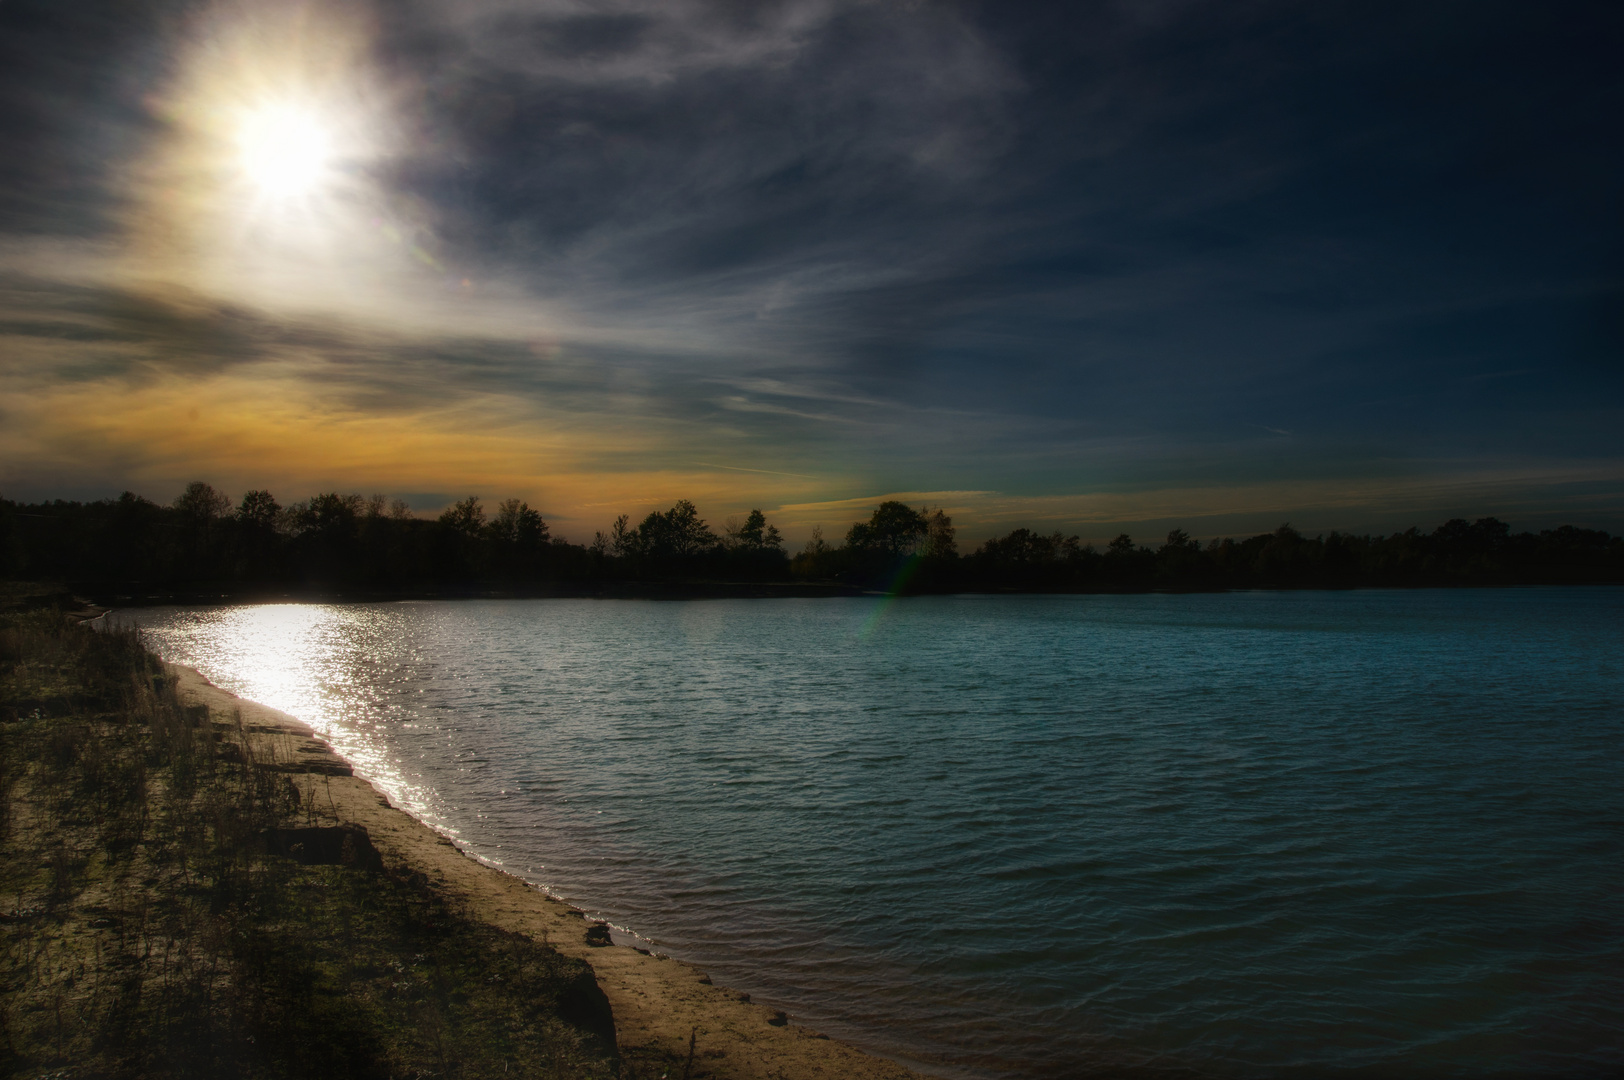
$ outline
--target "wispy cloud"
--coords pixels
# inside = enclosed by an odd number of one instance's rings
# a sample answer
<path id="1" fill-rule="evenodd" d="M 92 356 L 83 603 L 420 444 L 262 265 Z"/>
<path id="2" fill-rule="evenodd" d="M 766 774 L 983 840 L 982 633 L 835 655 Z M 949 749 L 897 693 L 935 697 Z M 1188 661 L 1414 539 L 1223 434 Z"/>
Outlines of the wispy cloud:
<path id="1" fill-rule="evenodd" d="M 0 480 L 10 492 L 93 491 L 212 475 L 247 483 L 389 485 L 412 491 L 513 490 L 588 522 L 618 499 L 630 510 L 688 497 L 835 514 L 865 492 L 923 492 L 978 524 L 1147 520 L 1159 512 L 1276 514 L 1292 500 L 1354 514 L 1497 490 L 1506 505 L 1533 505 L 1558 486 L 1596 521 L 1604 511 L 1559 474 L 1612 460 L 1621 411 L 1615 193 L 1624 162 L 1613 134 L 1611 25 L 1576 12 L 1566 32 L 1511 4 L 1370 14 L 1295 4 L 942 5 L 792 0 L 764 4 L 467 0 L 390 6 L 86 3 L 31 18 L 0 4 Z M 244 172 L 237 121 L 267 100 L 292 94 L 342 138 L 315 193 L 272 199 Z M 1516 43 L 1519 65 L 1500 65 L 1494 43 Z"/>
<path id="2" fill-rule="evenodd" d="M 818 480 L 823 478 L 807 474 L 794 473 L 777 470 L 754 469 L 738 466 L 732 466 L 706 462 L 693 462 L 701 467 L 719 469 L 735 472 L 741 472 L 761 475 L 782 476 L 810 480 Z"/>

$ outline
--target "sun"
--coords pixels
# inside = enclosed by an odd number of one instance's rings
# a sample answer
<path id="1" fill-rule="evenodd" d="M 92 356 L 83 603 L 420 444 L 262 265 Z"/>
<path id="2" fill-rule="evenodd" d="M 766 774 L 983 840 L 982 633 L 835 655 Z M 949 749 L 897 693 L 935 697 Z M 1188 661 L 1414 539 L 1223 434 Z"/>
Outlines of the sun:
<path id="1" fill-rule="evenodd" d="M 330 129 L 316 110 L 292 104 L 273 103 L 244 111 L 238 120 L 236 138 L 238 163 L 244 177 L 263 194 L 275 199 L 290 199 L 315 193 L 328 184 L 333 174 L 334 140 Z"/>

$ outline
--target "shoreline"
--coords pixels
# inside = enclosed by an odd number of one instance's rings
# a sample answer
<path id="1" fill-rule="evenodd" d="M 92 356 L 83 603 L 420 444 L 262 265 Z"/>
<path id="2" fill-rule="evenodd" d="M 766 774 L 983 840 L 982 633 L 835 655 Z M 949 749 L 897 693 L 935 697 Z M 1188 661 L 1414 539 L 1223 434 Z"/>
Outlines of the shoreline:
<path id="1" fill-rule="evenodd" d="M 528 588 L 365 589 L 263 589 L 212 589 L 139 591 L 75 586 L 76 591 L 93 597 L 97 604 L 112 609 L 127 607 L 300 603 L 364 603 L 463 600 L 566 599 L 671 601 L 721 599 L 816 599 L 842 597 L 885 596 L 890 594 L 838 583 L 677 581 L 671 582 L 612 581 L 575 583 L 565 582 L 539 584 Z"/>
<path id="2" fill-rule="evenodd" d="M 677 1060 L 692 1057 L 692 1075 L 727 1080 L 826 1080 L 919 1080 L 924 1076 L 893 1060 L 875 1056 L 798 1024 L 781 1012 L 726 987 L 715 985 L 701 970 L 682 961 L 621 945 L 589 945 L 585 913 L 505 871 L 485 864 L 390 802 L 305 724 L 293 717 L 215 686 L 195 669 L 168 663 L 183 702 L 227 714 L 240 710 L 245 728 L 259 738 L 287 742 L 302 772 L 321 778 L 317 795 L 340 821 L 363 826 L 383 858 L 424 874 L 432 887 L 480 922 L 527 936 L 589 965 L 612 1010 L 616 1042 L 624 1052 L 645 1048 Z"/>
<path id="3" fill-rule="evenodd" d="M 887 599 L 935 597 L 1043 597 L 1212 596 L 1242 594 L 1418 592 L 1510 591 L 1547 589 L 1624 588 L 1624 581 L 1612 580 L 1381 585 L 1248 586 L 1203 588 L 969 589 L 897 593 L 836 584 L 732 583 L 661 583 L 633 582 L 591 586 L 524 589 L 268 591 L 249 590 L 123 591 L 74 587 L 97 610 L 176 606 L 226 606 L 292 604 L 344 604 L 500 600 L 580 600 L 668 602 L 710 600 L 831 599 Z"/>

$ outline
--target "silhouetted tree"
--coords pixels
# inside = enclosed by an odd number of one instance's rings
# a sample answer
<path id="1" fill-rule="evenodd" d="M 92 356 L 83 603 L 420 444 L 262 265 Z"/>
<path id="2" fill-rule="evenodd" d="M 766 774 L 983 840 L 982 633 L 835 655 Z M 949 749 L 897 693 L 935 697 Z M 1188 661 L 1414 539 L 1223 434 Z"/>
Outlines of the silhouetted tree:
<path id="1" fill-rule="evenodd" d="M 912 589 L 921 585 L 919 558 L 926 550 L 931 533 L 931 521 L 926 512 L 914 509 L 899 501 L 888 500 L 878 505 L 867 521 L 854 523 L 848 531 L 845 544 L 831 564 L 838 567 L 837 576 L 859 583 L 892 591 Z M 944 517 L 949 530 L 946 534 L 951 539 L 951 522 Z"/>
<path id="2" fill-rule="evenodd" d="M 484 526 L 485 512 L 477 495 L 470 495 L 447 508 L 439 517 L 439 523 L 446 528 L 469 538 L 475 538 L 479 536 Z"/>
<path id="3" fill-rule="evenodd" d="M 821 525 L 812 527 L 811 535 L 801 551 L 790 561 L 790 571 L 796 577 L 802 579 L 823 579 L 833 577 L 838 570 L 833 564 L 837 558 L 835 550 L 824 537 Z"/>
<path id="4" fill-rule="evenodd" d="M 890 558 L 915 554 L 929 532 L 929 521 L 924 513 L 913 509 L 900 501 L 888 500 L 878 506 L 867 522 L 854 523 L 846 536 L 846 547 L 855 552 L 877 554 Z"/>
<path id="5" fill-rule="evenodd" d="M 714 580 L 809 578 L 912 591 L 966 588 L 1025 591 L 1465 585 L 1512 583 L 1624 582 L 1624 538 L 1574 526 L 1516 535 L 1498 518 L 1454 519 L 1427 533 L 1415 528 L 1385 536 L 1305 536 L 1289 525 L 1253 537 L 1215 539 L 1203 546 L 1177 528 L 1155 552 L 1119 535 L 1102 554 L 1066 535 L 1021 529 L 988 540 L 967 557 L 957 556 L 952 520 L 942 511 L 920 511 L 890 500 L 851 528 L 844 546 L 831 549 L 818 528 L 791 565 L 783 556 L 781 535 L 758 508 L 730 528 L 722 544 L 688 501 L 649 516 L 635 529 L 624 514 L 588 548 L 553 537 L 540 515 L 518 499 L 503 500 L 488 524 L 477 496 L 462 499 L 434 521 L 416 518 L 403 501 L 329 492 L 281 509 L 269 491 L 249 490 L 229 519 L 220 493 L 199 480 L 170 506 L 159 506 L 133 493 L 87 504 L 60 500 L 23 506 L 0 499 L 0 575 L 58 581 L 120 596 L 202 587 L 215 596 L 224 588 L 400 589 L 510 587 L 521 582 L 632 578 L 667 575 Z"/>
<path id="6" fill-rule="evenodd" d="M 286 519 L 297 534 L 316 532 L 334 534 L 350 532 L 362 511 L 364 504 L 361 496 L 354 494 L 340 494 L 335 492 L 317 495 L 306 501 L 296 503 L 289 507 Z"/>
<path id="7" fill-rule="evenodd" d="M 282 516 L 292 535 L 292 553 L 306 583 L 328 588 L 347 583 L 358 584 L 365 578 L 360 573 L 358 520 L 364 508 L 364 501 L 360 495 L 329 492 L 291 505 Z"/>
<path id="8" fill-rule="evenodd" d="M 1359 542 L 1354 538 L 1334 530 L 1325 540 L 1323 554 L 1320 565 L 1322 581 L 1327 588 L 1352 588 L 1358 583 L 1360 570 L 1359 563 Z"/>
<path id="9" fill-rule="evenodd" d="M 175 577 L 175 559 L 173 551 L 167 551 L 159 533 L 164 513 L 156 504 L 126 489 L 110 508 L 112 531 L 119 539 L 101 560 L 91 556 L 99 565 L 97 569 L 117 580 L 134 581 L 149 581 Z"/>
<path id="10" fill-rule="evenodd" d="M 499 503 L 497 513 L 488 526 L 490 536 L 499 543 L 535 549 L 550 538 L 550 530 L 539 513 L 520 500 L 511 498 Z"/>
<path id="11" fill-rule="evenodd" d="M 217 491 L 209 484 L 199 481 L 194 481 L 187 486 L 183 492 L 174 502 L 174 507 L 186 518 L 200 522 L 210 522 L 228 513 L 230 509 L 230 499 L 225 495 Z"/>
<path id="12" fill-rule="evenodd" d="M 19 579 L 27 576 L 27 565 L 26 548 L 19 535 L 16 523 L 15 503 L 0 497 L 0 580 Z"/>
<path id="13" fill-rule="evenodd" d="M 742 524 L 728 529 L 727 536 L 731 546 L 750 552 L 756 552 L 766 549 L 780 549 L 782 544 L 782 537 L 777 527 L 767 523 L 764 513 L 759 509 L 752 509 Z"/>
<path id="14" fill-rule="evenodd" d="M 1108 544 L 1101 563 L 1104 579 L 1118 589 L 1144 589 L 1152 587 L 1155 581 L 1156 561 L 1155 553 L 1148 548 L 1135 545 L 1130 535 L 1124 533 L 1117 536 Z"/>
<path id="15" fill-rule="evenodd" d="M 758 580 L 783 578 L 788 570 L 788 560 L 782 548 L 782 536 L 777 527 L 769 523 L 761 509 L 752 509 L 742 521 L 734 517 L 728 522 L 718 550 L 721 557 L 717 570 L 729 576 Z"/>
<path id="16" fill-rule="evenodd" d="M 215 527 L 216 521 L 230 511 L 230 499 L 203 481 L 193 481 L 172 504 L 179 516 L 183 534 L 184 559 L 179 569 L 185 576 L 195 579 L 206 579 L 218 574 L 221 540 Z"/>
<path id="17" fill-rule="evenodd" d="M 520 500 L 511 498 L 500 503 L 495 516 L 486 527 L 486 534 L 493 547 L 493 562 L 498 572 L 509 576 L 530 577 L 539 572 L 541 560 L 550 536 L 548 527 L 539 513 Z"/>
<path id="18" fill-rule="evenodd" d="M 630 526 L 630 519 L 628 515 L 623 514 L 618 516 L 611 528 L 610 539 L 610 551 L 615 557 L 624 559 L 634 557 L 638 552 L 638 540 L 637 531 Z"/>
<path id="19" fill-rule="evenodd" d="M 1156 553 L 1156 572 L 1158 584 L 1166 588 L 1180 590 L 1197 590 L 1218 587 L 1219 577 L 1215 563 L 1202 552 L 1199 541 L 1191 539 L 1188 533 L 1180 529 L 1173 529 L 1168 533 L 1165 543 Z"/>
<path id="20" fill-rule="evenodd" d="M 978 588 L 994 590 L 1045 591 L 1063 591 L 1084 586 L 1090 578 L 1091 562 L 1100 558 L 1091 548 L 1083 548 L 1077 535 L 1067 536 L 1058 531 L 1045 535 L 1022 528 L 1013 531 L 1006 537 L 988 539 L 966 559 L 968 579 Z"/>
<path id="21" fill-rule="evenodd" d="M 435 563 L 439 578 L 449 583 L 465 585 L 482 576 L 488 562 L 484 548 L 485 530 L 485 512 L 478 495 L 469 495 L 446 508 L 436 519 Z"/>
<path id="22" fill-rule="evenodd" d="M 1263 541 L 1254 559 L 1252 570 L 1258 583 L 1271 587 L 1301 587 L 1314 583 L 1318 579 L 1323 550 L 1322 542 L 1308 541 L 1288 523 L 1284 523 Z"/>
<path id="23" fill-rule="evenodd" d="M 282 509 L 270 491 L 255 489 L 245 493 L 236 513 L 236 518 L 242 526 L 268 534 L 274 530 L 278 522 Z"/>
<path id="24" fill-rule="evenodd" d="M 923 553 L 927 559 L 938 561 L 950 561 L 957 557 L 956 533 L 950 516 L 939 508 L 926 517 L 926 534 L 923 545 Z"/>
<path id="25" fill-rule="evenodd" d="M 637 543 L 639 554 L 658 563 L 691 557 L 714 548 L 718 539 L 700 517 L 694 504 L 687 500 L 681 500 L 668 511 L 652 513 L 646 517 L 637 529 Z"/>
<path id="26" fill-rule="evenodd" d="M 256 489 L 245 493 L 235 513 L 236 539 L 235 550 L 236 574 L 239 579 L 251 582 L 272 581 L 280 572 L 278 525 L 281 520 L 283 509 L 268 490 Z"/>

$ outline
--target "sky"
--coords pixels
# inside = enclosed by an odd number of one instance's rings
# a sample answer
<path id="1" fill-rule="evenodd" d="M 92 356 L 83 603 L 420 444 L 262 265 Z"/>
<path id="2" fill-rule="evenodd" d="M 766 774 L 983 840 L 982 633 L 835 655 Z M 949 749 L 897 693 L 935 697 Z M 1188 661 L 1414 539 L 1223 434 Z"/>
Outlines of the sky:
<path id="1" fill-rule="evenodd" d="M 1198 537 L 1296 527 L 1379 532 L 1493 514 L 1521 529 L 1572 523 L 1624 532 L 1624 14 L 1618 3 L 1122 0 L 1030 3 L 455 0 L 299 4 L 0 0 L 0 495 L 16 500 L 108 498 L 127 488 L 165 502 L 196 478 L 232 494 L 268 487 L 284 502 L 329 490 L 391 493 L 429 514 L 462 495 L 524 498 L 571 539 L 688 497 L 713 521 L 759 506 L 796 542 L 818 523 L 833 536 L 886 497 L 947 509 L 968 541 L 1021 526 L 1151 540 L 1177 524 Z"/>

